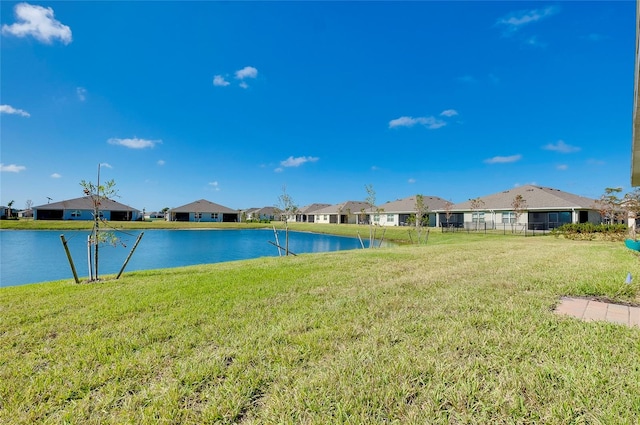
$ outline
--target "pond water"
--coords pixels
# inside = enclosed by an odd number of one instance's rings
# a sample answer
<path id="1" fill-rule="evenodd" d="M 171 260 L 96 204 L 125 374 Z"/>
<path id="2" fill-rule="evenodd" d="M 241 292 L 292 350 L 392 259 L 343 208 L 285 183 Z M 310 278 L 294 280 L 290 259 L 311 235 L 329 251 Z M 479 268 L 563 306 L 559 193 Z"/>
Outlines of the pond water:
<path id="1" fill-rule="evenodd" d="M 279 255 L 278 248 L 268 242 L 275 242 L 274 230 L 262 229 L 246 230 L 146 230 L 125 271 L 166 268 L 237 260 Z M 64 279 L 74 280 L 60 237 L 64 233 L 80 280 L 89 276 L 87 260 L 87 238 L 90 231 L 46 231 L 2 230 L 0 234 L 0 287 Z M 289 232 L 289 250 L 295 254 L 335 251 L 361 248 L 360 241 L 356 238 L 300 232 Z M 130 231 L 126 233 L 116 233 L 121 242 L 116 246 L 100 245 L 99 275 L 118 274 L 140 231 Z M 278 231 L 280 244 L 284 246 L 285 236 L 283 231 Z M 363 240 L 366 247 L 369 240 Z"/>

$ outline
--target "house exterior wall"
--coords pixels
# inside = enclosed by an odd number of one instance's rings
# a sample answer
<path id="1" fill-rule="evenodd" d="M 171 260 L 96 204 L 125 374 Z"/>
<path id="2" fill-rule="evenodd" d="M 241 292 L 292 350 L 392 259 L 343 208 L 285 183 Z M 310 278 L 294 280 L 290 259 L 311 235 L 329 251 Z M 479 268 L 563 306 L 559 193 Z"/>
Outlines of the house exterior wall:
<path id="1" fill-rule="evenodd" d="M 315 217 L 315 221 L 313 222 L 320 224 L 329 224 L 330 222 L 330 218 L 332 214 L 316 214 Z"/>
<path id="2" fill-rule="evenodd" d="M 90 221 L 94 219 L 93 210 L 63 210 L 63 220 L 88 220 Z M 106 220 L 110 220 L 110 211 L 100 211 L 102 218 Z"/>
<path id="3" fill-rule="evenodd" d="M 223 213 L 217 213 L 205 212 L 199 213 L 189 212 L 189 222 L 221 222 L 223 218 Z"/>

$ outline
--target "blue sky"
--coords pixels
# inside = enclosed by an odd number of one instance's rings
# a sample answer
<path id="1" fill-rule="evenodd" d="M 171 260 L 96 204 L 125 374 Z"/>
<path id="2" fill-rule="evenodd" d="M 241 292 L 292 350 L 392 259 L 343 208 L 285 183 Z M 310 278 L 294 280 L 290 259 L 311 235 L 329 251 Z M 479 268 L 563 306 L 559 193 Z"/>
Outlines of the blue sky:
<path id="1" fill-rule="evenodd" d="M 596 198 L 609 186 L 630 190 L 630 167 L 635 45 L 635 2 L 87 2 L 52 2 L 24 3 L 1 1 L 0 121 L 1 204 L 23 209 L 27 199 L 38 205 L 82 196 L 81 179 L 95 181 L 100 163 L 102 180 L 115 179 L 121 203 L 149 211 L 178 206 L 203 198 L 235 209 L 275 205 L 284 187 L 298 206 L 366 199 L 365 185 L 372 185 L 379 204 L 419 193 L 459 202 L 526 184 L 536 184 Z"/>

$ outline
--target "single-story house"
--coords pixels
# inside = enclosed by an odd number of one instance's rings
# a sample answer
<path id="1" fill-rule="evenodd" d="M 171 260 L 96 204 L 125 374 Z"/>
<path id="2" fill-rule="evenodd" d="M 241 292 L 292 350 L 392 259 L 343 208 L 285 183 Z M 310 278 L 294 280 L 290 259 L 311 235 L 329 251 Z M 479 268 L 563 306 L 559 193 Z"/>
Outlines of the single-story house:
<path id="1" fill-rule="evenodd" d="M 272 207 L 252 208 L 245 211 L 246 219 L 249 220 L 258 220 L 256 221 L 267 220 L 271 221 L 277 219 L 276 215 L 277 209 L 271 206 Z"/>
<path id="2" fill-rule="evenodd" d="M 378 211 L 368 214 L 372 215 L 372 223 L 383 226 L 403 226 L 409 224 L 411 216 L 415 217 L 417 210 L 417 198 L 415 195 L 402 199 L 388 202 L 378 206 Z M 429 196 L 423 195 L 424 206 L 428 212 L 423 219 L 428 219 L 428 226 L 435 227 L 439 226 L 438 219 L 438 215 L 435 211 L 445 209 L 448 201 L 436 196 Z"/>
<path id="3" fill-rule="evenodd" d="M 348 201 L 343 203 L 321 208 L 307 214 L 309 222 L 319 223 L 354 224 L 363 224 L 367 223 L 367 215 L 371 207 L 368 203 L 359 201 Z"/>
<path id="4" fill-rule="evenodd" d="M 313 213 L 318 210 L 332 206 L 330 205 L 332 204 L 314 203 L 303 207 L 298 210 L 294 220 L 297 222 L 306 222 L 313 223 L 315 218 Z"/>
<path id="5" fill-rule="evenodd" d="M 238 211 L 203 199 L 197 201 L 172 209 L 168 212 L 167 217 L 168 221 L 212 222 L 237 222 L 239 219 Z"/>
<path id="6" fill-rule="evenodd" d="M 144 218 L 147 219 L 164 219 L 165 217 L 165 213 L 161 212 L 153 211 L 155 212 L 148 212 L 144 214 Z"/>
<path id="7" fill-rule="evenodd" d="M 32 208 L 34 220 L 94 220 L 94 206 L 93 199 L 89 196 L 61 201 L 37 206 Z M 104 219 L 111 221 L 135 221 L 141 219 L 141 211 L 110 199 L 101 199 L 99 207 L 100 216 Z"/>
<path id="8" fill-rule="evenodd" d="M 18 211 L 17 216 L 20 218 L 32 218 L 33 216 L 33 210 L 31 209 L 24 209 L 26 210 L 22 210 Z"/>
<path id="9" fill-rule="evenodd" d="M 9 218 L 13 216 L 13 210 L 6 206 L 0 206 L 0 219 L 5 219 Z"/>
<path id="10" fill-rule="evenodd" d="M 453 205 L 449 210 L 450 218 L 446 217 L 447 211 L 439 211 L 439 219 L 441 224 L 474 229 L 498 229 L 519 227 L 531 230 L 548 230 L 569 223 L 600 223 L 601 217 L 596 205 L 596 200 L 562 191 L 557 189 L 532 185 L 525 185 Z M 515 201 L 520 196 L 520 205 Z"/>

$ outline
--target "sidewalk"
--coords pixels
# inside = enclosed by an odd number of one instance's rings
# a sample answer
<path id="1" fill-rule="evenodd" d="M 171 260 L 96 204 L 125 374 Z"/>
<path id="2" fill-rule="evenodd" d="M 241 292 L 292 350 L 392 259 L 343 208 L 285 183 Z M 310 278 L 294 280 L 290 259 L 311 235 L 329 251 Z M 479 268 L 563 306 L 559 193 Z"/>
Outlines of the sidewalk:
<path id="1" fill-rule="evenodd" d="M 555 311 L 556 314 L 567 315 L 572 316 L 587 321 L 606 321 L 629 326 L 636 326 L 640 327 L 640 307 L 631 307 L 624 305 L 607 303 L 583 298 L 562 297 Z"/>

